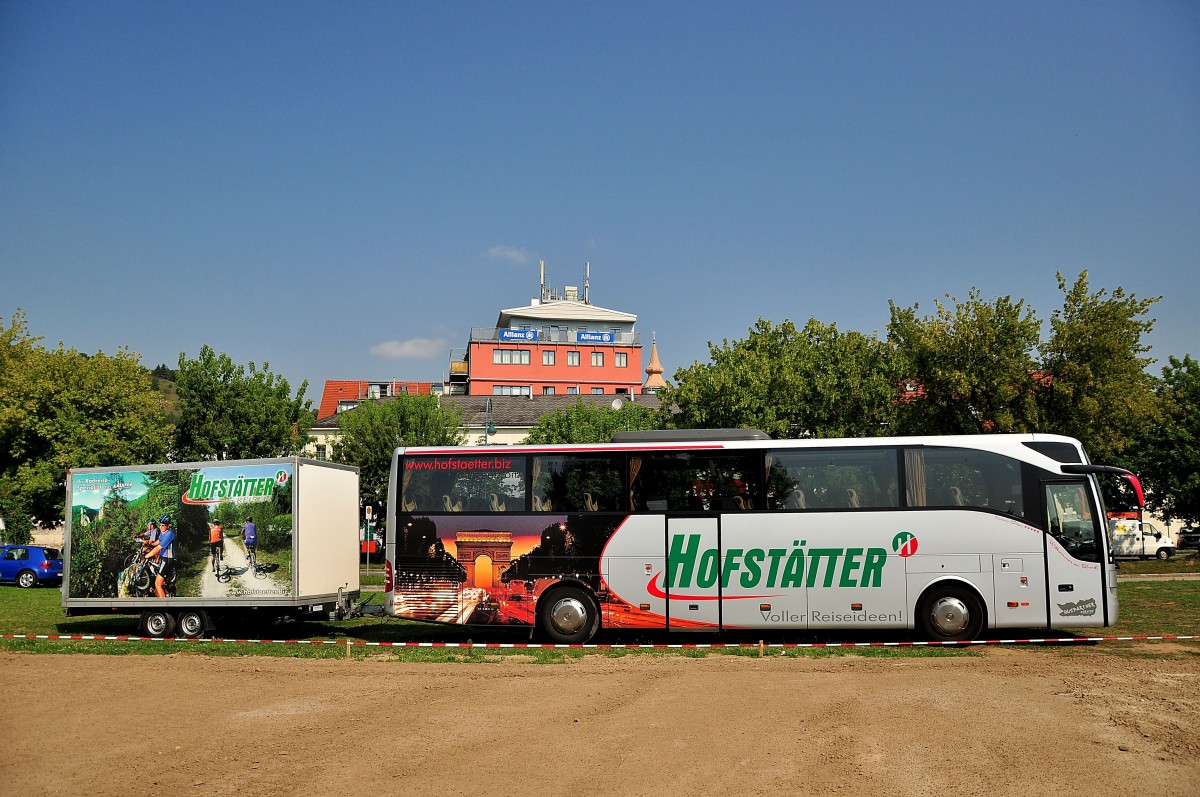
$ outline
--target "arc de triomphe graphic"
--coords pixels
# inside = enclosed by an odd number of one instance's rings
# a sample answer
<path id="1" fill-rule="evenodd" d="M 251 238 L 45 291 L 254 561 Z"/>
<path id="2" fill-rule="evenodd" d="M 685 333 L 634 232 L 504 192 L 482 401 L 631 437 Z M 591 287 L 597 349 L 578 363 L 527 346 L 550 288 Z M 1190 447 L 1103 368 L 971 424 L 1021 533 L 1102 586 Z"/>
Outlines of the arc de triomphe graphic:
<path id="1" fill-rule="evenodd" d="M 512 536 L 511 532 L 490 531 L 461 531 L 456 534 L 455 540 L 457 561 L 466 568 L 466 585 L 490 589 L 511 564 Z M 490 557 L 491 567 L 485 566 L 483 570 L 477 570 L 477 560 L 484 556 Z"/>

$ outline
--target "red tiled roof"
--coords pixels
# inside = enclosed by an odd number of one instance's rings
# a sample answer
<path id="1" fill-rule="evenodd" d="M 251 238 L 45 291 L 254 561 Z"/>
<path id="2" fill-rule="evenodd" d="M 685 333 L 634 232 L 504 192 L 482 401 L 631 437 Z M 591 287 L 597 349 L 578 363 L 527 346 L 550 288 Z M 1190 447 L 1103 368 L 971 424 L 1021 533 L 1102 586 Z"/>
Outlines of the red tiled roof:
<path id="1" fill-rule="evenodd" d="M 389 384 L 388 396 L 394 396 L 404 393 L 411 395 L 430 395 L 432 383 L 428 382 L 402 381 L 382 382 L 366 380 L 326 380 L 317 414 L 317 418 L 326 418 L 336 414 L 339 403 L 344 400 L 355 401 L 365 399 L 368 395 L 370 384 Z"/>

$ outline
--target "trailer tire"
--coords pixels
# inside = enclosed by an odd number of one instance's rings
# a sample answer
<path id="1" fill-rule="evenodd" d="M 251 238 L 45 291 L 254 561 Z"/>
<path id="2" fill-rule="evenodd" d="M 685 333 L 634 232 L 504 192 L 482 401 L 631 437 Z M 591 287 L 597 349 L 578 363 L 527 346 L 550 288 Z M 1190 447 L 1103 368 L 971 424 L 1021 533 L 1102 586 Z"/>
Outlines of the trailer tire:
<path id="1" fill-rule="evenodd" d="M 942 582 L 929 587 L 918 603 L 918 625 L 928 640 L 935 641 L 967 641 L 975 639 L 979 636 L 986 624 L 984 605 L 975 592 L 970 588 L 955 582 Z"/>
<path id="2" fill-rule="evenodd" d="M 184 638 L 193 639 L 199 638 L 205 634 L 207 624 L 205 616 L 203 612 L 196 610 L 185 610 L 178 615 L 177 624 L 179 635 Z"/>
<path id="3" fill-rule="evenodd" d="M 142 613 L 140 624 L 142 632 L 145 636 L 157 638 L 169 637 L 174 634 L 176 626 L 175 618 L 170 612 L 163 610 L 151 610 Z"/>
<path id="4" fill-rule="evenodd" d="M 557 644 L 580 644 L 589 640 L 599 628 L 600 616 L 597 604 L 588 592 L 576 586 L 561 586 L 553 589 L 543 597 L 538 609 L 538 621 L 542 630 L 550 640 Z"/>

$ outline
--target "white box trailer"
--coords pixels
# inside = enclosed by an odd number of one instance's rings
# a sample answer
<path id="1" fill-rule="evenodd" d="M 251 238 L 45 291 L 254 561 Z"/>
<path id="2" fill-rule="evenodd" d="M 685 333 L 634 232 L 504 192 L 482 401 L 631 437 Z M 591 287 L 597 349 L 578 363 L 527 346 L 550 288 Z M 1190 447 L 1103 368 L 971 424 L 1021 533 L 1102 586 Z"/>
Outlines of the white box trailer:
<path id="1" fill-rule="evenodd" d="M 68 472 L 62 601 L 68 616 L 120 613 L 140 615 L 140 632 L 145 635 L 199 637 L 226 622 L 312 616 L 341 616 L 359 595 L 359 477 L 357 468 L 295 457 L 285 458 L 73 469 Z M 247 545 L 248 524 L 254 524 L 255 546 Z M 213 534 L 221 555 L 219 564 L 213 563 Z"/>

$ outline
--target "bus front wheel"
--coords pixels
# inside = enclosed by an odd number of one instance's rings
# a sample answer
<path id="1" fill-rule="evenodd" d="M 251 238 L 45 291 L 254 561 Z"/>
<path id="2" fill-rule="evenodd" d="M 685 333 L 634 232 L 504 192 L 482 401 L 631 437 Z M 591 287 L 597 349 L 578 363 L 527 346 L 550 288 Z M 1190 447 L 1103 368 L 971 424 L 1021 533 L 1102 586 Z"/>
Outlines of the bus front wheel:
<path id="1" fill-rule="evenodd" d="M 984 628 L 985 615 L 982 603 L 972 589 L 955 584 L 932 586 L 923 596 L 919 605 L 918 614 L 921 629 L 926 637 L 933 641 L 966 641 L 976 639 Z"/>
<path id="2" fill-rule="evenodd" d="M 558 644 L 581 644 L 590 639 L 599 628 L 599 610 L 594 600 L 584 589 L 571 586 L 563 586 L 555 589 L 544 597 L 539 608 L 539 625 L 548 638 Z"/>

